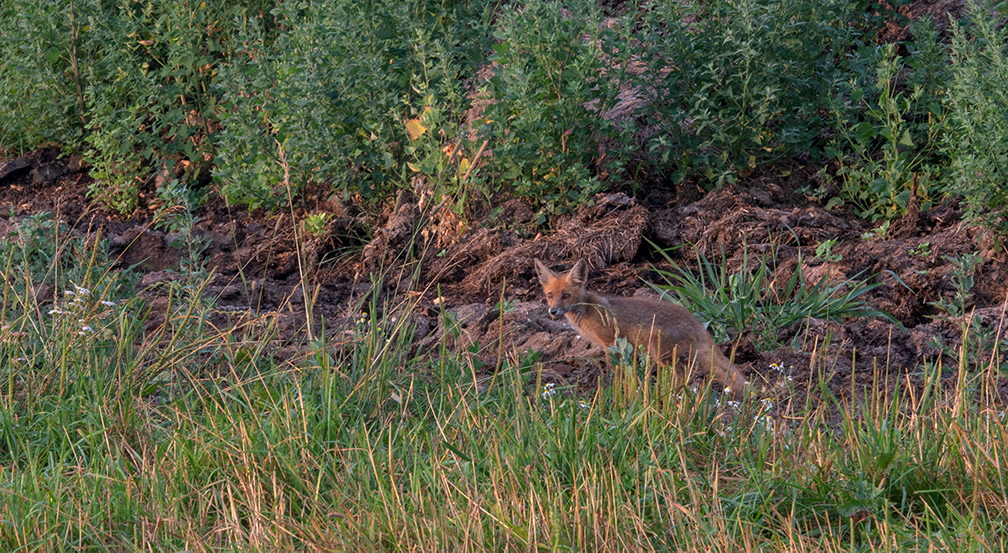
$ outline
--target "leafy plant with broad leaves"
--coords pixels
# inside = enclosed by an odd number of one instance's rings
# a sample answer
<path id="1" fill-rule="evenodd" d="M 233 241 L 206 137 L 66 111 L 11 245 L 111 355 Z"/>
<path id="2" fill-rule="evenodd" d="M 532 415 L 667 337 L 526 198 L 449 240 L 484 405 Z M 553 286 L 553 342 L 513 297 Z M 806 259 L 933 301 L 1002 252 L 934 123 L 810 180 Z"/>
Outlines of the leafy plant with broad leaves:
<path id="1" fill-rule="evenodd" d="M 824 96 L 840 74 L 842 49 L 853 38 L 847 20 L 849 6 L 845 2 L 810 0 L 715 0 L 708 2 L 677 2 L 661 0 L 648 3 L 640 16 L 638 38 L 642 46 L 640 60 L 647 68 L 637 72 L 634 81 L 637 89 L 653 99 L 640 114 L 653 130 L 647 143 L 652 162 L 678 182 L 688 175 L 700 175 L 708 187 L 723 186 L 760 164 L 810 149 L 825 123 L 819 113 Z"/>
<path id="2" fill-rule="evenodd" d="M 605 116 L 618 99 L 621 70 L 620 56 L 626 56 L 627 48 L 618 46 L 621 38 L 617 27 L 602 26 L 602 11 L 593 3 L 583 1 L 567 3 L 562 11 L 556 3 L 532 0 L 498 17 L 495 36 L 500 43 L 493 46 L 494 73 L 484 87 L 490 99 L 482 120 L 482 135 L 491 141 L 493 167 L 499 172 L 503 190 L 532 200 L 538 208 L 538 222 L 543 223 L 552 215 L 589 201 L 594 194 L 605 187 L 605 179 L 617 177 L 623 170 L 622 149 L 627 142 L 623 127 Z"/>

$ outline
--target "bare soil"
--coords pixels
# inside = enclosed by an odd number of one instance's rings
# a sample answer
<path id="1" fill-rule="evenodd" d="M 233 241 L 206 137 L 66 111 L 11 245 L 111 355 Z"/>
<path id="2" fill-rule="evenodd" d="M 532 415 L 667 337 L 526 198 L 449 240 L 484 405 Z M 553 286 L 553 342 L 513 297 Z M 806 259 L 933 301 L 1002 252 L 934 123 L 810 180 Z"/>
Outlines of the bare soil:
<path id="1" fill-rule="evenodd" d="M 672 269 L 656 248 L 669 248 L 674 262 L 697 271 L 694 247 L 710 260 L 720 260 L 724 251 L 732 271 L 740 269 L 745 251 L 753 259 L 776 254 L 771 261 L 781 279 L 791 276 L 799 264 L 812 282 L 824 276 L 834 283 L 856 278 L 880 285 L 864 296 L 871 305 L 892 315 L 898 323 L 882 318 L 859 318 L 836 322 L 813 319 L 778 332 L 775 349 L 758 351 L 753 334 L 742 328 L 724 348 L 765 396 L 800 400 L 806 392 L 827 389 L 840 398 L 870 390 L 919 389 L 925 365 L 941 363 L 950 386 L 958 363 L 932 344 L 937 336 L 954 352 L 961 343 L 960 325 L 936 307 L 937 301 L 954 297 L 951 258 L 979 251 L 983 257 L 967 308 L 1001 336 L 1008 290 L 1004 247 L 980 230 L 964 224 L 957 205 L 946 202 L 924 212 L 914 207 L 883 236 L 872 232 L 873 226 L 844 209 L 828 210 L 799 191 L 814 186 L 815 168 L 789 161 L 754 173 L 733 186 L 705 194 L 693 184 L 648 189 L 632 198 L 620 193 L 606 195 L 555 221 L 552 233 L 537 233 L 532 208 L 520 200 L 507 200 L 479 218 L 465 218 L 404 193 L 376 221 L 313 192 L 296 212 L 268 212 L 227 205 L 211 190 L 209 203 L 199 210 L 195 234 L 206 246 L 201 258 L 214 275 L 205 291 L 216 306 L 214 325 L 247 331 L 250 320 L 275 322 L 274 356 L 291 359 L 305 350 L 307 331 L 303 281 L 313 307 L 314 329 L 324 329 L 334 349 L 353 340 L 356 322 L 378 283 L 380 315 L 388 323 L 410 305 L 415 355 L 437 355 L 443 339 L 456 351 L 475 351 L 488 375 L 505 359 L 515 360 L 538 351 L 542 380 L 570 386 L 585 394 L 610 378 L 599 349 L 576 335 L 566 322 L 548 317 L 531 261 L 537 257 L 553 267 L 568 267 L 579 257 L 590 263 L 589 286 L 610 295 L 653 294 L 646 281 L 661 282 L 657 271 Z M 61 158 L 57 149 L 42 149 L 0 167 L 0 228 L 12 229 L 25 216 L 48 212 L 78 233 L 99 233 L 108 239 L 119 268 L 131 267 L 142 275 L 140 294 L 149 301 L 148 333 L 163 325 L 167 298 L 163 281 L 178 278 L 181 236 L 170 233 L 148 208 L 123 219 L 87 199 L 88 168 L 76 158 Z M 304 238 L 304 218 L 318 212 L 332 215 L 322 235 Z M 817 245 L 835 239 L 830 261 L 815 257 Z M 445 332 L 444 321 L 459 321 L 461 333 Z M 998 388 L 1008 397 L 1004 376 L 996 375 Z M 302 238 L 300 264 L 295 229 Z M 1008 359 L 998 350 L 1002 367 Z"/>

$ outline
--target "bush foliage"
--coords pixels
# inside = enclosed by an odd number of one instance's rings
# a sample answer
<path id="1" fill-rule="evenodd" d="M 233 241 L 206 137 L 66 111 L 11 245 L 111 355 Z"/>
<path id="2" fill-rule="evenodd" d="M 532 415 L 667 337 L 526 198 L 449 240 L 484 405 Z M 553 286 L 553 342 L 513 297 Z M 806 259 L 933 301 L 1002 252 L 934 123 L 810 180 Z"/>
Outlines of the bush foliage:
<path id="1" fill-rule="evenodd" d="M 988 12 L 987 7 L 970 2 L 972 9 L 977 15 L 974 25 L 955 25 L 952 45 L 953 75 L 949 99 L 952 132 L 949 139 L 949 148 L 953 153 L 951 189 L 965 199 L 968 218 L 978 221 L 1004 236 L 1008 236 L 1008 138 L 1005 131 L 1008 126 L 1008 113 L 1004 110 L 1008 102 L 1008 59 L 1005 48 L 1008 32 L 983 15 Z"/>
<path id="2" fill-rule="evenodd" d="M 653 2 L 642 15 L 640 39 L 645 43 L 641 59 L 648 68 L 639 78 L 643 86 L 653 91 L 654 103 L 647 116 L 656 130 L 649 140 L 649 151 L 678 180 L 691 173 L 702 175 L 710 186 L 733 182 L 737 174 L 769 161 L 809 150 L 825 123 L 819 112 L 823 99 L 841 75 L 840 59 L 854 36 L 846 22 L 850 17 L 848 2 L 804 0 L 717 0 L 703 3 Z"/>
<path id="3" fill-rule="evenodd" d="M 155 186 L 163 204 L 196 199 L 211 173 L 229 202 L 276 208 L 309 186 L 327 189 L 366 210 L 381 205 L 402 188 L 426 188 L 458 205 L 503 194 L 531 199 L 542 221 L 590 200 L 596 191 L 689 179 L 710 188 L 730 183 L 773 161 L 790 157 L 821 166 L 828 185 L 816 192 L 833 206 L 846 203 L 870 220 L 896 218 L 916 198 L 924 208 L 945 192 L 965 199 L 970 218 L 1004 233 L 1002 161 L 1003 35 L 986 6 L 973 6 L 974 17 L 955 25 L 952 45 L 945 45 L 927 21 L 900 21 L 897 9 L 872 2 L 773 0 L 652 1 L 612 8 L 587 0 L 532 0 L 501 6 L 460 0 L 293 2 L 259 0 L 204 4 L 165 0 L 117 5 L 91 0 L 64 6 L 38 0 L 0 6 L 0 150 L 20 153 L 48 143 L 85 153 L 94 164 L 92 196 L 116 211 L 128 212 L 138 205 L 140 188 Z M 877 44 L 878 31 L 891 20 L 907 27 L 912 38 L 899 44 Z"/>
<path id="4" fill-rule="evenodd" d="M 346 196 L 358 195 L 363 202 L 387 198 L 407 183 L 406 148 L 409 137 L 404 123 L 432 106 L 457 116 L 465 111 L 464 77 L 476 73 L 480 49 L 480 5 L 459 2 L 389 1 L 367 2 L 318 2 L 282 5 L 274 11 L 274 17 L 284 22 L 284 29 L 272 32 L 259 22 L 243 28 L 236 38 L 243 45 L 237 57 L 223 71 L 219 90 L 224 104 L 217 173 L 225 184 L 223 192 L 234 200 L 262 206 L 285 198 L 274 190 L 283 175 L 278 163 L 278 145 L 286 151 L 295 184 L 328 183 Z M 457 123 L 449 126 L 445 139 L 454 138 Z"/>

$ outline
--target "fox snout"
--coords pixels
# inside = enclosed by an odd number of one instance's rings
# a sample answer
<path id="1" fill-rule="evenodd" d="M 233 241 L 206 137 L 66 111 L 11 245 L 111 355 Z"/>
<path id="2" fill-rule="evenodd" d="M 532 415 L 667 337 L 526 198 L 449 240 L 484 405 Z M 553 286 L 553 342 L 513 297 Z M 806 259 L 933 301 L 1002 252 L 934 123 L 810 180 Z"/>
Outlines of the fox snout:
<path id="1" fill-rule="evenodd" d="M 554 317 L 558 317 L 562 316 L 569 311 L 570 307 L 568 306 L 549 306 L 548 312 Z"/>

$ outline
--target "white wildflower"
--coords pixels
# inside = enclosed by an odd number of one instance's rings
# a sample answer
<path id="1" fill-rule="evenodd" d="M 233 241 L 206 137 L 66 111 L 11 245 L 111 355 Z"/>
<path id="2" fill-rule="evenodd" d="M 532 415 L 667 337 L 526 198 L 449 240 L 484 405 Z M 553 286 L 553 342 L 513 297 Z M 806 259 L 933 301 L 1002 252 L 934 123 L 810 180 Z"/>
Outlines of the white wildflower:
<path id="1" fill-rule="evenodd" d="M 556 392 L 554 383 L 546 383 L 544 386 L 544 390 L 542 394 L 543 399 L 547 399 L 555 394 Z"/>

